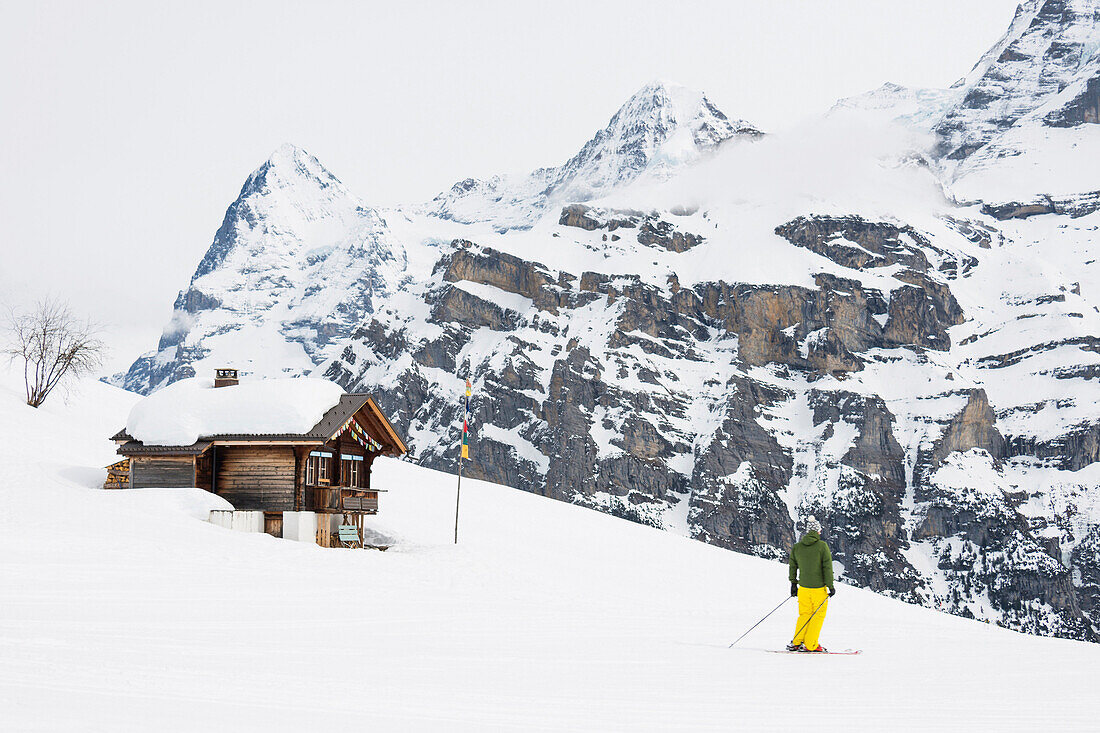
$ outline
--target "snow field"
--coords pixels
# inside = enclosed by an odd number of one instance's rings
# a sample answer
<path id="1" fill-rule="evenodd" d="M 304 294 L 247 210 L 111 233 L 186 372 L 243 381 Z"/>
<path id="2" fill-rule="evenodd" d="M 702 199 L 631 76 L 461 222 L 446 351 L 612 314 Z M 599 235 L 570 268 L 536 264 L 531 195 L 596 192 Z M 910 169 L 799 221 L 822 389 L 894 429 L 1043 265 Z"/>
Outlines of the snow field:
<path id="1" fill-rule="evenodd" d="M 784 598 L 788 588 L 784 565 L 730 552 L 563 503 L 477 481 L 463 481 L 460 545 L 452 545 L 454 477 L 385 458 L 375 463 L 375 484 L 388 489 L 374 527 L 401 540 L 388 553 L 325 549 L 217 528 L 193 518 L 218 500 L 200 492 L 93 491 L 114 451 L 107 439 L 133 404 L 133 396 L 93 382 L 71 400 L 31 411 L 11 389 L 0 389 L 0 448 L 7 471 L 0 485 L 0 582 L 8 592 L 0 609 L 0 704 L 5 730 L 314 730 L 339 725 L 390 730 L 787 730 L 811 720 L 815 730 L 1092 729 L 1092 680 L 1100 668 L 1100 650 L 1089 644 L 1021 635 L 840 586 L 824 628 L 823 644 L 864 649 L 860 657 L 812 657 L 764 654 L 787 641 L 795 623 L 792 601 L 730 651 L 728 644 Z M 63 451 L 33 451 L 48 435 Z"/>

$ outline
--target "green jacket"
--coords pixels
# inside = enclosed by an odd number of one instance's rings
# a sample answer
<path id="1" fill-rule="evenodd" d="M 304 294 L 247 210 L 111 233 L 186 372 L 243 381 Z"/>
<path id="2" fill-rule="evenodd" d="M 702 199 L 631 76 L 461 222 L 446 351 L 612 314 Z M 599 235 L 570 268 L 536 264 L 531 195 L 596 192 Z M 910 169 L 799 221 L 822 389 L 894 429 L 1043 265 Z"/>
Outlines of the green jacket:
<path id="1" fill-rule="evenodd" d="M 816 531 L 810 531 L 798 542 L 793 545 L 789 558 L 789 579 L 791 583 L 798 581 L 799 585 L 806 588 L 819 588 L 824 587 L 833 588 L 833 573 L 831 552 L 826 542 L 822 540 Z"/>

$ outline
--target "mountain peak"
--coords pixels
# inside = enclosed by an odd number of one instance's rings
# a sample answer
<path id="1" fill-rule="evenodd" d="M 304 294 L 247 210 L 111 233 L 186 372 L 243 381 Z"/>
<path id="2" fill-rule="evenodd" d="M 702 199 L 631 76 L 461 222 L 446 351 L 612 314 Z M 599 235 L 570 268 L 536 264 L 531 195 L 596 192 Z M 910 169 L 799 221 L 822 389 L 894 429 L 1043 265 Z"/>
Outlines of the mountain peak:
<path id="1" fill-rule="evenodd" d="M 288 158 L 302 154 L 308 154 L 301 148 L 289 142 L 284 142 L 269 156 L 269 160 L 273 160 L 279 158 Z"/>
<path id="2" fill-rule="evenodd" d="M 303 149 L 291 143 L 287 142 L 277 147 L 257 170 L 261 170 L 265 168 L 273 168 L 288 172 L 292 171 L 307 172 L 321 170 L 330 175 L 319 160 Z"/>
<path id="3" fill-rule="evenodd" d="M 208 372 L 217 364 L 234 363 L 265 377 L 306 374 L 327 357 L 326 349 L 332 340 L 348 336 L 373 309 L 373 301 L 394 289 L 406 264 L 405 249 L 376 211 L 368 207 L 314 157 L 296 145 L 284 144 L 277 148 L 247 179 L 237 199 L 229 206 L 209 248 L 197 266 L 189 287 L 178 296 L 172 320 L 164 330 L 156 352 L 138 359 L 119 382 L 129 389 L 146 393 L 184 377 Z"/>
<path id="4" fill-rule="evenodd" d="M 637 117 L 653 116 L 672 126 L 686 125 L 698 118 L 710 116 L 724 121 L 727 117 L 710 101 L 702 91 L 683 86 L 666 80 L 656 79 L 645 84 L 626 101 L 612 119 L 609 125 L 614 123 L 616 117 L 625 114 Z"/>
<path id="5" fill-rule="evenodd" d="M 623 108 L 662 110 L 668 110 L 679 124 L 685 123 L 700 113 L 704 106 L 710 104 L 703 92 L 664 80 L 653 80 L 643 86 L 624 104 Z"/>
<path id="6" fill-rule="evenodd" d="M 647 169 L 664 170 L 689 162 L 736 135 L 758 136 L 763 133 L 744 120 L 730 120 L 700 91 L 658 80 L 647 83 L 626 101 L 609 121 L 571 160 L 561 167 L 553 186 L 556 197 L 584 201 L 620 184 L 630 182 Z"/>
<path id="7" fill-rule="evenodd" d="M 294 169 L 304 162 L 308 163 L 312 161 L 319 165 L 319 162 L 305 150 L 289 142 L 284 142 L 269 155 L 264 164 L 268 166 L 290 169 Z"/>
<path id="8" fill-rule="evenodd" d="M 334 188 L 347 198 L 354 199 L 354 195 L 315 157 L 302 148 L 290 143 L 283 143 L 248 177 L 241 191 L 241 198 L 258 193 L 268 193 L 283 189 L 303 189 L 303 184 L 318 189 Z"/>
<path id="9" fill-rule="evenodd" d="M 744 120 L 731 120 L 709 100 L 703 92 L 659 79 L 646 83 L 624 102 L 607 123 L 569 160 L 559 167 L 539 169 L 524 177 L 494 178 L 488 181 L 464 180 L 435 198 L 431 205 L 436 216 L 466 223 L 492 220 L 499 229 L 529 228 L 550 208 L 562 203 L 582 202 L 608 194 L 616 187 L 629 184 L 643 175 L 666 176 L 706 154 L 727 140 L 736 137 L 756 138 L 764 133 Z"/>
<path id="10" fill-rule="evenodd" d="M 227 256 L 243 241 L 241 233 L 256 227 L 278 231 L 282 236 L 269 237 L 256 233 L 253 240 L 268 248 L 278 241 L 281 248 L 311 247 L 333 236 L 328 222 L 339 221 L 343 231 L 356 227 L 364 216 L 377 220 L 377 215 L 370 210 L 313 156 L 303 149 L 286 142 L 277 148 L 246 180 L 236 200 L 229 208 L 211 246 L 199 264 L 192 282 L 222 267 Z"/>

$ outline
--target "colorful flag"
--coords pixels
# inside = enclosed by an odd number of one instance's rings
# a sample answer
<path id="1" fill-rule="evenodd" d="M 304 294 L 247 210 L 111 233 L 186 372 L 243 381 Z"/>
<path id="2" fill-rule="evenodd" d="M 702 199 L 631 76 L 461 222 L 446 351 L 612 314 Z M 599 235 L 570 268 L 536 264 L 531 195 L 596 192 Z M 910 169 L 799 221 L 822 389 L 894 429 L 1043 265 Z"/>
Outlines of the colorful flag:
<path id="1" fill-rule="evenodd" d="M 465 403 L 465 412 L 463 424 L 461 451 L 461 458 L 468 460 L 469 456 L 468 430 L 469 410 L 469 399 L 472 393 L 472 386 L 468 378 L 465 383 L 466 388 Z"/>

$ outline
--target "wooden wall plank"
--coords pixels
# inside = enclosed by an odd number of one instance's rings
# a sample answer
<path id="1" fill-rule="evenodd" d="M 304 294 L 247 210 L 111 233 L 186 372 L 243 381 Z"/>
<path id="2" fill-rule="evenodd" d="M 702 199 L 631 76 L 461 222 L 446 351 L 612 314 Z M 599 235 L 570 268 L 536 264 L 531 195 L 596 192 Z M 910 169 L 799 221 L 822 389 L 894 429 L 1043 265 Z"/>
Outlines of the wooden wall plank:
<path id="1" fill-rule="evenodd" d="M 294 509 L 295 493 L 295 465 L 294 448 L 289 446 L 228 446 L 219 448 L 216 482 L 217 492 L 240 510 L 259 510 L 288 511 Z"/>
<path id="2" fill-rule="evenodd" d="M 135 457 L 131 461 L 131 487 L 136 488 L 179 488 L 195 486 L 194 461 L 191 456 L 177 457 Z"/>

